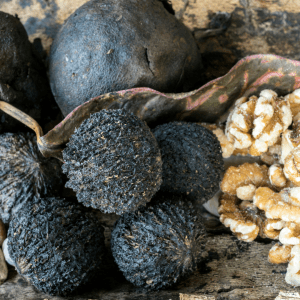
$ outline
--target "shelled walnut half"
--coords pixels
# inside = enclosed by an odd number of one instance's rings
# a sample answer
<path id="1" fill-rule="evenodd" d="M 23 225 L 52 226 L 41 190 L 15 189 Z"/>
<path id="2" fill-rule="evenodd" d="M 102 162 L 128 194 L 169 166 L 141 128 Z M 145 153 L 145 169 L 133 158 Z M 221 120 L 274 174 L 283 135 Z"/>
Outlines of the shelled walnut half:
<path id="1" fill-rule="evenodd" d="M 238 149 L 249 149 L 249 153 L 254 156 L 258 156 L 268 151 L 268 147 L 275 145 L 283 132 L 287 129 L 292 122 L 292 114 L 289 102 L 283 98 L 279 98 L 275 92 L 270 90 L 263 90 L 260 94 L 259 99 L 255 96 L 250 97 L 248 100 L 244 97 L 236 101 L 235 107 L 229 116 L 227 122 L 225 132 L 229 142 L 233 143 L 234 147 Z"/>

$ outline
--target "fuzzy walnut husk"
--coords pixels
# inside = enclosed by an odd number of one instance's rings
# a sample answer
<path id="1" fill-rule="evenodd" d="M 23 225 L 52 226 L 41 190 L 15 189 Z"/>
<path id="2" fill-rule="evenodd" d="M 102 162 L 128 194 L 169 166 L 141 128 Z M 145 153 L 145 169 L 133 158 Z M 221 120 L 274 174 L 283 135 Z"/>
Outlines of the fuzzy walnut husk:
<path id="1" fill-rule="evenodd" d="M 46 198 L 42 199 L 34 198 L 31 202 L 23 206 L 23 208 L 16 213 L 10 223 L 8 234 L 8 251 L 15 264 L 18 273 L 26 278 L 39 290 L 52 295 L 65 295 L 69 294 L 79 287 L 86 283 L 100 270 L 104 253 L 104 230 L 96 217 L 93 213 L 85 211 L 79 204 L 74 204 L 66 200 L 54 198 Z"/>
<path id="2" fill-rule="evenodd" d="M 92 207 L 106 213 L 115 213 L 120 215 L 128 211 L 132 211 L 149 202 L 161 185 L 162 167 L 161 155 L 156 141 L 148 126 L 136 116 L 121 110 L 103 110 L 92 115 L 87 119 L 76 129 L 63 153 L 64 164 L 62 168 L 69 178 L 66 187 L 72 188 L 76 193 L 78 201 L 88 207 Z"/>
<path id="3" fill-rule="evenodd" d="M 173 122 L 157 126 L 153 131 L 156 138 L 162 154 L 163 168 L 163 182 L 161 188 L 162 190 L 172 192 L 179 192 L 188 194 L 191 199 L 196 199 L 203 203 L 214 195 L 218 191 L 220 182 L 224 171 L 224 165 L 220 143 L 215 135 L 209 130 L 198 124 L 183 122 Z"/>
<path id="4" fill-rule="evenodd" d="M 136 211 L 124 214 L 116 223 L 112 235 L 111 243 L 112 251 L 115 260 L 126 279 L 137 286 L 152 289 L 158 289 L 170 286 L 177 282 L 184 276 L 195 270 L 197 265 L 202 259 L 201 254 L 205 241 L 205 229 L 201 218 L 187 202 L 186 196 L 171 194 L 163 194 L 159 193 L 154 199 L 155 203 L 151 204 L 147 207 L 143 207 Z"/>
<path id="5" fill-rule="evenodd" d="M 18 210 L 25 201 L 34 197 L 57 195 L 63 185 L 62 175 L 60 163 L 55 159 L 48 159 L 44 158 L 38 149 L 35 136 L 32 134 L 19 134 L 5 133 L 0 136 L 0 215 L 3 222 L 7 224 L 11 218 L 13 211 Z"/>

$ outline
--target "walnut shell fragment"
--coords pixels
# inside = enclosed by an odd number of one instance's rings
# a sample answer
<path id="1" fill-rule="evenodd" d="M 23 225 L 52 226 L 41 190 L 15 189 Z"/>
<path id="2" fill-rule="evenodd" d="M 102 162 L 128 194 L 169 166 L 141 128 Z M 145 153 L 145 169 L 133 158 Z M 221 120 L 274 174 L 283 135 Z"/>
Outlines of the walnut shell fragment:
<path id="1" fill-rule="evenodd" d="M 254 156 L 258 156 L 265 152 L 267 152 L 269 147 L 274 145 L 280 137 L 281 133 L 285 131 L 292 122 L 292 111 L 291 113 L 289 102 L 283 98 L 278 98 L 278 95 L 274 91 L 268 90 L 264 90 L 260 93 L 260 97 L 252 96 L 248 100 L 244 97 L 236 101 L 235 107 L 229 116 L 226 126 L 225 133 L 229 141 L 238 149 L 249 149 L 249 153 Z"/>

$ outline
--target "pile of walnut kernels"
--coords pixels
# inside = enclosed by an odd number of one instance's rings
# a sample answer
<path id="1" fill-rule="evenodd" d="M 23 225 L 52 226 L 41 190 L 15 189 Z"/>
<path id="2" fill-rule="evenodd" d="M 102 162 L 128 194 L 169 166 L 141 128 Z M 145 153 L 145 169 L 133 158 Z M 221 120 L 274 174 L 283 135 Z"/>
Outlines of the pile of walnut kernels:
<path id="1" fill-rule="evenodd" d="M 251 158 L 256 157 L 259 163 L 245 163 L 236 167 L 231 165 L 226 171 L 220 186 L 222 192 L 219 198 L 218 212 L 220 216 L 220 221 L 227 227 L 242 241 L 251 242 L 258 236 L 280 241 L 269 250 L 269 262 L 277 264 L 289 262 L 285 279 L 287 283 L 296 286 L 300 286 L 300 89 L 283 97 L 279 97 L 273 90 L 263 90 L 259 97 L 253 96 L 248 98 L 244 97 L 237 100 L 234 107 L 229 114 L 225 128 L 214 125 L 209 126 L 217 136 L 221 144 L 224 159 L 234 156 L 245 156 Z"/>

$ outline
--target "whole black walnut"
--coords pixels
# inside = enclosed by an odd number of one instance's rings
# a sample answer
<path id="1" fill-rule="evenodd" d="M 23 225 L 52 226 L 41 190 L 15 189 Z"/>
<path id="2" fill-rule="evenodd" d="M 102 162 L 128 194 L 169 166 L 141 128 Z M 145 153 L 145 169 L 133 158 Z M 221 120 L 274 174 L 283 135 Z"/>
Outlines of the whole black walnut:
<path id="1" fill-rule="evenodd" d="M 54 100 L 47 77 L 45 68 L 29 40 L 25 29 L 18 18 L 0 11 L 0 99 L 9 103 L 31 116 L 43 126 L 51 119 L 60 114 L 59 110 Z M 0 133 L 7 132 L 16 132 L 20 130 L 24 131 L 27 130 L 20 122 L 0 111 Z"/>
<path id="2" fill-rule="evenodd" d="M 13 212 L 19 209 L 23 202 L 29 200 L 34 196 L 50 196 L 58 194 L 63 187 L 63 174 L 61 170 L 61 165 L 58 160 L 53 158 L 47 159 L 43 157 L 38 148 L 34 134 L 14 133 L 5 133 L 0 135 L 0 217 L 6 225 L 10 220 Z"/>
<path id="3" fill-rule="evenodd" d="M 211 131 L 196 123 L 178 122 L 170 122 L 156 127 L 153 132 L 161 150 L 163 165 L 163 182 L 160 190 L 174 192 L 179 192 L 188 194 L 191 200 L 197 200 L 200 204 L 208 200 L 219 190 L 219 186 L 224 170 L 224 164 L 222 156 L 222 152 L 220 144 L 216 136 Z"/>
<path id="4" fill-rule="evenodd" d="M 18 273 L 28 279 L 38 290 L 51 295 L 68 295 L 91 280 L 97 272 L 101 272 L 101 268 L 105 251 L 104 240 L 104 230 L 94 213 L 88 211 L 78 203 L 73 203 L 63 199 L 55 198 L 35 198 L 29 203 L 25 203 L 21 209 L 14 215 L 9 225 L 7 244 L 8 253 L 14 263 Z"/>
<path id="5" fill-rule="evenodd" d="M 159 189 L 161 183 L 162 167 L 161 155 L 156 141 L 150 129 L 145 122 L 134 115 L 123 110 L 103 110 L 90 116 L 75 131 L 63 152 L 64 163 L 62 169 L 69 179 L 66 186 L 74 190 L 79 202 L 88 207 L 98 209 L 105 213 L 114 213 L 119 214 L 136 209 L 139 205 L 145 205 Z"/>
<path id="6" fill-rule="evenodd" d="M 117 91 L 137 87 L 149 87 L 162 92 L 176 92 L 189 91 L 197 86 L 202 67 L 201 54 L 191 33 L 183 24 L 178 21 L 172 13 L 171 5 L 165 1 L 153 0 L 91 0 L 76 10 L 67 20 L 58 33 L 51 47 L 49 72 L 52 91 L 59 106 L 65 116 L 75 108 L 92 98 L 108 92 Z"/>
<path id="7" fill-rule="evenodd" d="M 203 250 L 206 241 L 205 234 L 205 229 L 201 217 L 187 200 L 185 195 L 168 194 L 159 192 L 147 207 L 142 207 L 134 212 L 130 212 L 123 214 L 115 224 L 112 232 L 111 245 L 112 253 L 119 268 L 127 280 L 139 287 L 155 290 L 165 287 L 171 286 L 190 273 L 196 270 L 197 266 L 203 259 Z"/>

